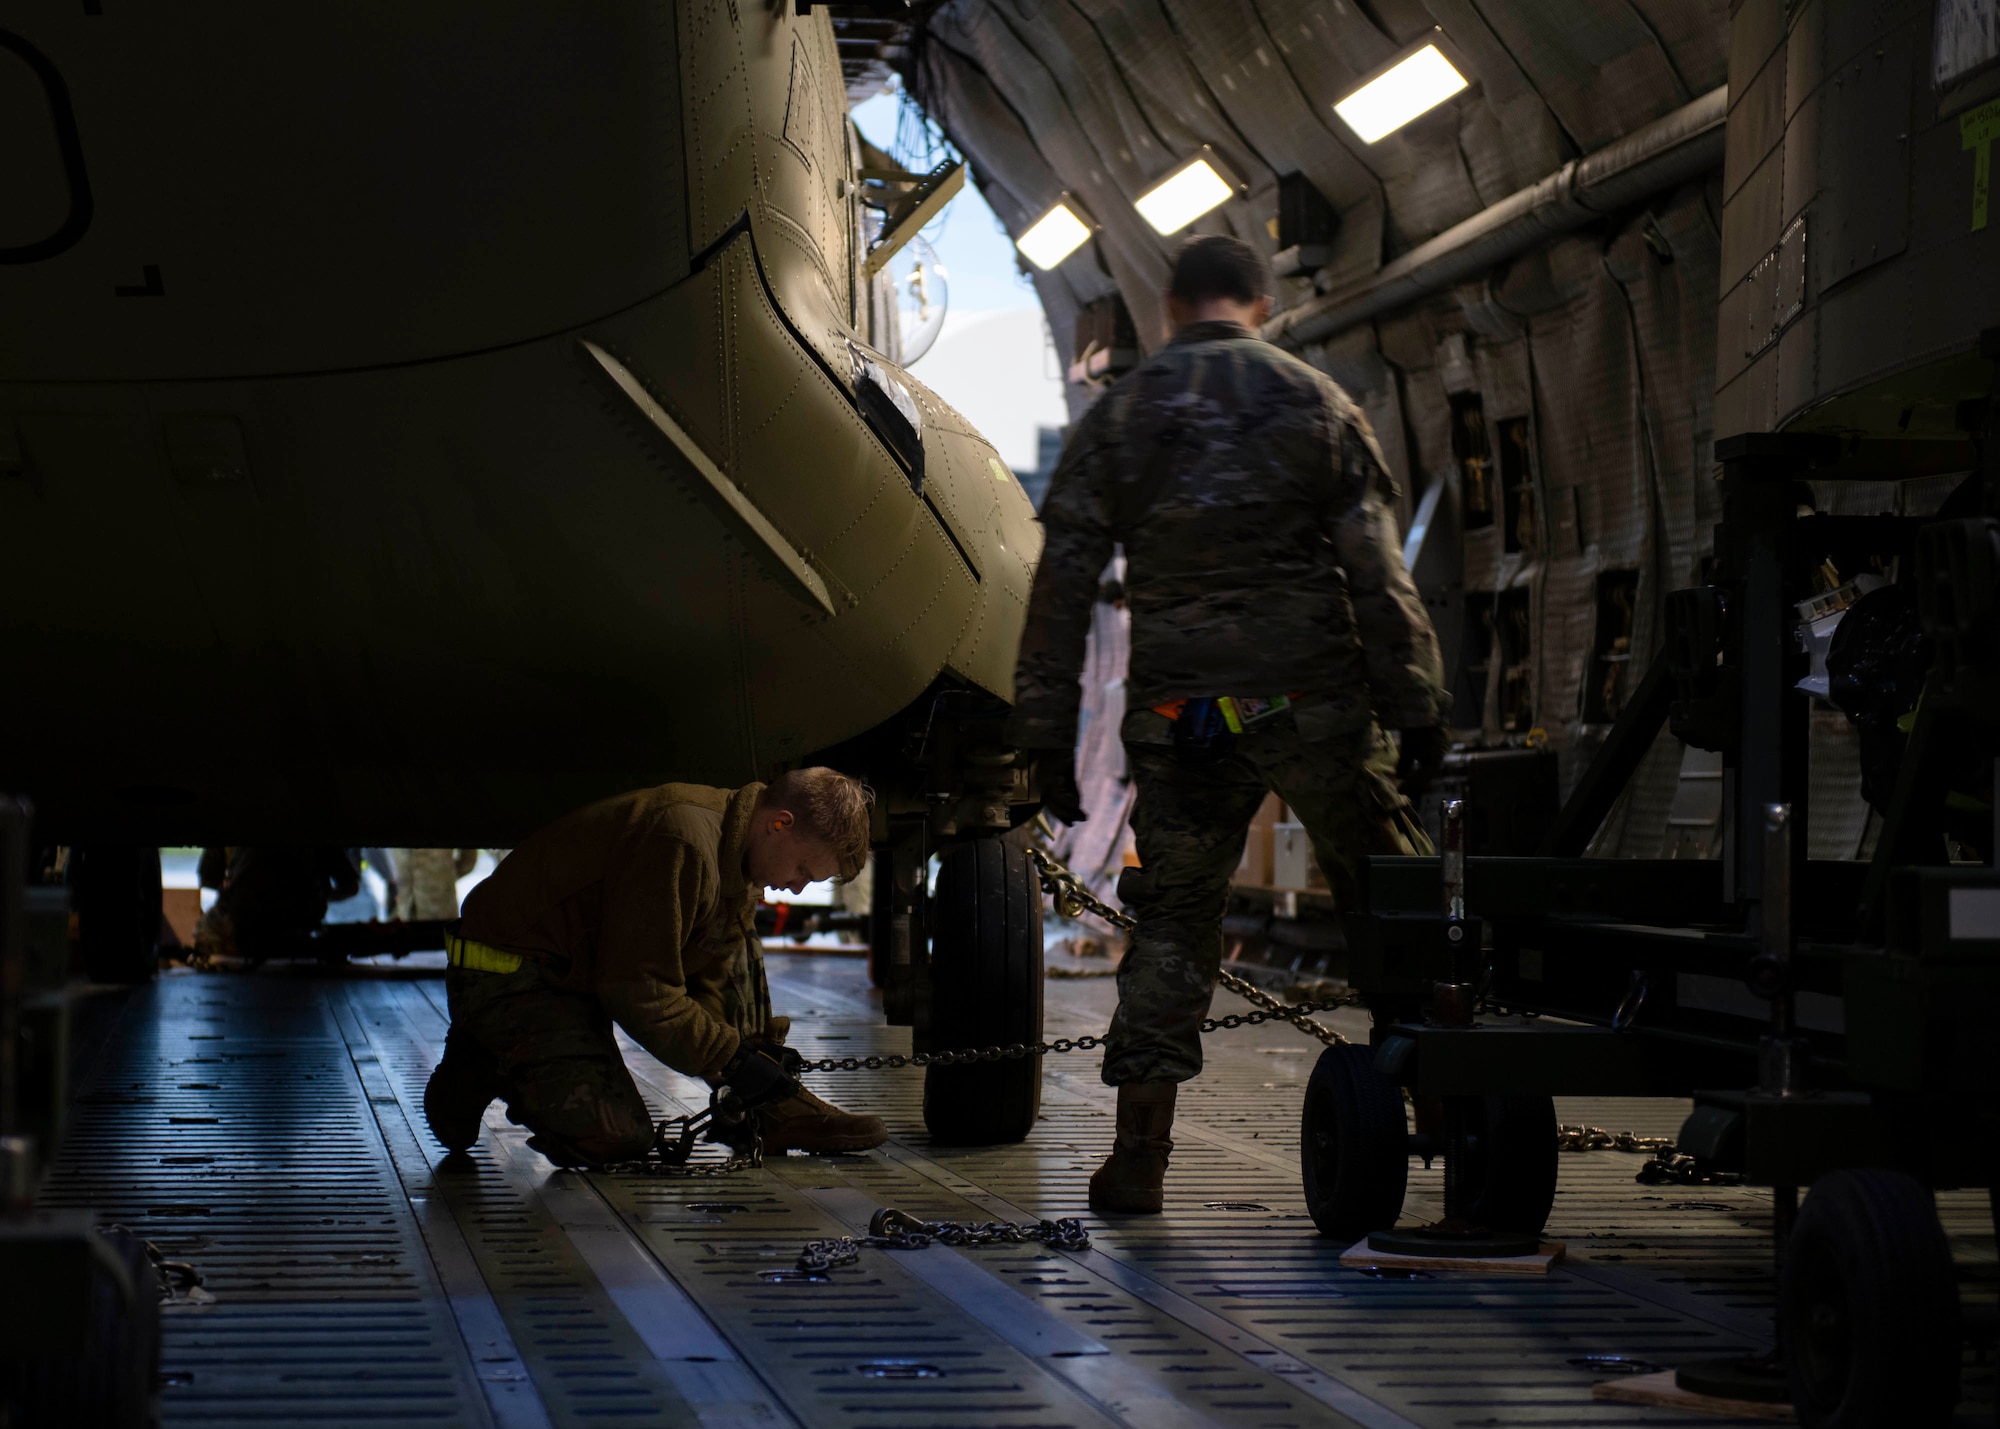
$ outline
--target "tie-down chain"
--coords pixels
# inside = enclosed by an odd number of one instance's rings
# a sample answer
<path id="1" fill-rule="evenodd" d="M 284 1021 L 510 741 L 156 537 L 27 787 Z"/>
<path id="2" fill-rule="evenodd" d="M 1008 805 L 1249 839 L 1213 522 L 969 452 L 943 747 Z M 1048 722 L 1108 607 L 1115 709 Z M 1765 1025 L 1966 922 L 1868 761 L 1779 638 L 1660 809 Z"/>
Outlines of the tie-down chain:
<path id="1" fill-rule="evenodd" d="M 1568 1152 L 1611 1150 L 1651 1153 L 1638 1178 L 1651 1183 L 1714 1184 L 1713 1177 L 1697 1177 L 1692 1158 L 1676 1153 L 1674 1137 L 1645 1137 L 1626 1130 L 1615 1131 L 1581 1124 L 1561 1124 L 1558 1128 L 1558 1149 Z M 1225 970 L 1218 972 L 1221 985 L 1265 1010 L 1259 1013 L 1203 1021 L 1202 1032 L 1279 1018 L 1331 1045 L 1345 1043 L 1349 1040 L 1303 1015 L 1330 1007 L 1359 1005 L 1363 999 L 1351 989 L 1333 999 L 1287 1007 L 1253 984 Z M 1137 920 L 1093 895 L 1076 874 L 1038 846 L 1028 850 L 1038 869 L 1042 885 L 1061 917 L 1073 919 L 1086 911 L 1113 927 L 1130 932 Z"/>
<path id="2" fill-rule="evenodd" d="M 1089 1036 L 936 1052 L 817 1059 L 803 1063 L 804 1071 L 851 1071 L 951 1065 L 1091 1050 L 1104 1045 L 1104 1038 Z M 1225 969 L 1218 971 L 1219 984 L 1258 1007 L 1259 1011 L 1204 1019 L 1199 1028 L 1205 1033 L 1282 1020 L 1328 1045 L 1345 1044 L 1349 1039 L 1311 1018 L 1308 1014 L 1360 1004 L 1360 995 L 1348 989 L 1330 997 L 1289 1006 L 1251 982 Z M 1040 848 L 1029 847 L 1044 892 L 1050 896 L 1059 914 L 1070 919 L 1085 911 L 1124 931 L 1131 931 L 1137 920 L 1094 896 L 1073 872 Z"/>
<path id="3" fill-rule="evenodd" d="M 655 1129 L 655 1147 L 646 1158 L 601 1168 L 614 1173 L 687 1178 L 726 1176 L 763 1165 L 753 1116 L 730 1108 L 724 1087 L 704 1112 L 661 1121 Z M 1088 1035 L 982 1048 L 800 1060 L 795 1072 L 876 1070 L 957 1065 L 1092 1050 L 1104 1045 L 1103 1038 Z M 1327 1044 L 1345 1043 L 1347 1039 L 1308 1016 L 1314 1012 L 1359 1004 L 1359 995 L 1347 990 L 1329 998 L 1288 1006 L 1254 984 L 1225 970 L 1218 975 L 1221 985 L 1256 1005 L 1259 1011 L 1204 1019 L 1200 1030 L 1205 1033 L 1283 1020 Z M 1042 850 L 1031 847 L 1044 891 L 1050 894 L 1065 917 L 1087 910 L 1124 930 L 1136 926 L 1132 917 L 1096 899 L 1073 873 Z M 737 1151 L 720 1163 L 693 1163 L 692 1148 L 705 1134 L 729 1142 Z M 935 1223 L 962 1236 L 972 1223 Z M 946 1244 L 986 1243 L 947 1239 Z M 870 1245 L 882 1234 L 871 1232 Z"/>
<path id="4" fill-rule="evenodd" d="M 1023 1222 L 1001 1221 L 927 1221 L 896 1208 L 882 1208 L 873 1213 L 867 1234 L 806 1241 L 795 1267 L 802 1273 L 822 1272 L 857 1264 L 861 1247 L 901 1250 L 925 1249 L 934 1242 L 947 1246 L 970 1247 L 997 1244 L 1038 1243 L 1052 1249 L 1076 1251 L 1088 1249 L 1091 1239 L 1076 1218 Z"/>
<path id="5" fill-rule="evenodd" d="M 752 1114 L 732 1112 L 723 1093 L 703 1113 L 662 1121 L 656 1128 L 654 1151 L 647 1159 L 604 1168 L 611 1171 L 675 1177 L 714 1177 L 760 1167 L 764 1161 Z M 1084 1036 L 979 1048 L 800 1060 L 796 1071 L 851 1071 L 958 1065 L 1091 1050 L 1104 1045 L 1102 1037 Z M 1259 1010 L 1203 1020 L 1199 1029 L 1205 1033 L 1282 1020 L 1327 1045 L 1348 1045 L 1350 1040 L 1309 1016 L 1315 1012 L 1362 1004 L 1361 994 L 1349 988 L 1329 998 L 1288 1005 L 1228 969 L 1218 969 L 1219 985 L 1252 1003 Z M 1640 1175 L 1658 1182 L 1691 1179 L 1673 1154 L 1674 1139 L 1565 1123 L 1558 1128 L 1558 1146 L 1562 1151 L 1578 1152 L 1608 1149 L 1654 1153 Z M 1075 873 L 1042 848 L 1028 848 L 1043 889 L 1060 915 L 1070 919 L 1086 912 L 1125 932 L 1137 927 L 1135 918 L 1096 897 Z M 738 1149 L 721 1163 L 692 1163 L 690 1157 L 698 1136 L 712 1129 Z M 810 1243 L 799 1268 L 828 1269 L 804 1261 L 834 1255 L 833 1264 L 851 1264 L 855 1238 Z M 873 1227 L 862 1243 L 876 1245 L 887 1234 L 933 1235 L 931 1230 L 882 1231 Z M 971 1234 L 974 1223 L 938 1222 L 933 1227 L 960 1236 Z M 1043 1234 L 1052 1226 L 1074 1226 L 1074 1222 L 1041 1222 Z M 962 1239 L 945 1239 L 946 1244 L 986 1243 Z M 992 1222 L 988 1229 L 1015 1224 Z"/>

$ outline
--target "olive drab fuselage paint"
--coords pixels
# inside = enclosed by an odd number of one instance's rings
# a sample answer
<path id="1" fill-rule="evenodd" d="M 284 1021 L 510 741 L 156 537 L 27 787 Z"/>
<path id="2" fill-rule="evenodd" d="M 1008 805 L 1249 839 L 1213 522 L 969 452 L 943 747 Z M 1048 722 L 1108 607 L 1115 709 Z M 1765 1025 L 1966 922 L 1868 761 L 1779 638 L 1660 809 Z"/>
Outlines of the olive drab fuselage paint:
<path id="1" fill-rule="evenodd" d="M 870 289 L 855 140 L 826 12 L 690 2 L 493 13 L 449 5 L 378 9 L 329 28 L 303 15 L 225 10 L 97 16 L 49 5 L 9 23 L 61 79 L 76 141 L 15 226 L 46 212 L 63 245 L 7 241 L 0 292 L 0 632 L 16 697 L 0 703 L 0 783 L 33 795 L 53 836 L 501 845 L 592 797 L 672 779 L 734 785 L 871 730 L 942 680 L 1005 701 L 1039 537 L 1030 502 L 983 437 L 897 365 L 892 307 Z M 388 710 L 423 711 L 435 738 L 373 739 Z M 64 173 L 88 185 L 87 227 L 75 228 Z"/>

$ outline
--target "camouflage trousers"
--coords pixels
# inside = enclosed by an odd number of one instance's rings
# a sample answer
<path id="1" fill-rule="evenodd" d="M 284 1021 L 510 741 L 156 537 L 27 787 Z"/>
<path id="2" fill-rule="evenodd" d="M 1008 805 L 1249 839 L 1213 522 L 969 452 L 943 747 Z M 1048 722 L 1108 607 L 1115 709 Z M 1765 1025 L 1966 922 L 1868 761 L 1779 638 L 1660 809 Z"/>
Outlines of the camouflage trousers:
<path id="1" fill-rule="evenodd" d="M 467 1075 L 484 1077 L 508 1103 L 510 1119 L 534 1132 L 529 1144 L 561 1165 L 596 1165 L 637 1158 L 652 1146 L 654 1118 L 626 1066 L 609 1014 L 594 995 L 553 987 L 539 962 L 525 958 L 519 971 L 504 974 L 455 968 L 447 973 L 446 988 L 451 1021 L 446 1056 L 465 1060 Z M 772 1013 L 762 955 L 746 940 L 741 954 L 690 985 L 689 996 L 744 1037 L 762 1036 Z"/>
<path id="2" fill-rule="evenodd" d="M 1120 895 L 1138 922 L 1117 975 L 1119 1003 L 1110 1028 L 1102 1076 L 1107 1084 L 1186 1081 L 1202 1068 L 1200 1022 L 1207 1016 L 1222 957 L 1221 921 L 1232 876 L 1241 864 L 1248 829 L 1268 790 L 1280 796 L 1303 824 L 1338 906 L 1351 909 L 1358 899 L 1359 859 L 1370 854 L 1429 854 L 1433 849 L 1394 782 L 1395 748 L 1370 718 L 1304 702 L 1249 727 L 1222 758 L 1186 753 L 1173 746 L 1171 721 L 1149 709 L 1128 713 L 1122 730 L 1135 796 L 1133 826 L 1141 869 L 1120 879 Z"/>

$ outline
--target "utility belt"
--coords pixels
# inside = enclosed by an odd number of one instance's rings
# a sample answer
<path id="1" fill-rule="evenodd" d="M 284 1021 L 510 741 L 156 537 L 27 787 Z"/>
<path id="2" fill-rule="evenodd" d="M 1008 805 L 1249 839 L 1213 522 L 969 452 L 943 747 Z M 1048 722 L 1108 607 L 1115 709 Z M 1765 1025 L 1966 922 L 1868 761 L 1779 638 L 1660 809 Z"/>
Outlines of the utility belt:
<path id="1" fill-rule="evenodd" d="M 1220 755 L 1227 752 L 1235 737 L 1290 708 L 1293 701 L 1301 697 L 1297 692 L 1287 695 L 1183 698 L 1152 706 L 1154 712 L 1174 722 L 1173 743 L 1183 753 Z"/>
<path id="2" fill-rule="evenodd" d="M 522 955 L 506 951 L 460 936 L 457 931 L 459 924 L 455 921 L 446 926 L 444 937 L 449 967 L 476 971 L 506 974 L 517 972 L 524 961 Z"/>

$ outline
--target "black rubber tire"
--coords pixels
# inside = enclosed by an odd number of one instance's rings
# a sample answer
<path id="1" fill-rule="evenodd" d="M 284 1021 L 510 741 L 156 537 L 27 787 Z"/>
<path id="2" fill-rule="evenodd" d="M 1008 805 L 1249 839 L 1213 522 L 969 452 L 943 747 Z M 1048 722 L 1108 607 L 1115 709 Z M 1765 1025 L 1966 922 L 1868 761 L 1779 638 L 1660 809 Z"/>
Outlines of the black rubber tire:
<path id="1" fill-rule="evenodd" d="M 1039 1041 L 1042 1035 L 1044 970 L 1040 884 L 1025 850 L 1014 840 L 983 836 L 944 851 L 931 904 L 931 1043 L 942 1051 Z M 1041 1058 L 1022 1058 L 926 1069 L 924 1120 L 933 1140 L 947 1145 L 987 1145 L 1017 1142 L 1028 1136 L 1040 1112 Z"/>
<path id="2" fill-rule="evenodd" d="M 100 1232 L 116 1260 L 124 1267 L 130 1291 L 93 1260 L 85 1342 L 72 1354 L 0 1362 L 0 1416 L 15 1425 L 101 1426 L 105 1429 L 149 1429 L 156 1424 L 160 1353 L 160 1319 L 157 1278 L 141 1240 L 119 1229 Z"/>
<path id="3" fill-rule="evenodd" d="M 1961 1348 L 1958 1292 L 1949 1247 L 1930 1191 L 1907 1173 L 1870 1168 L 1831 1173 L 1815 1182 L 1803 1201 L 1790 1239 L 1779 1289 L 1779 1324 L 1798 1422 L 1808 1429 L 1849 1429 L 1892 1424 L 1916 1429 L 1949 1423 L 1959 1394 Z"/>
<path id="4" fill-rule="evenodd" d="M 159 848 L 95 845 L 73 849 L 69 877 L 85 974 L 93 982 L 127 984 L 148 982 L 157 972 L 163 910 Z"/>
<path id="5" fill-rule="evenodd" d="M 1545 1227 L 1553 1205 L 1558 1169 L 1557 1120 L 1551 1096 L 1533 1094 L 1445 1097 L 1447 1178 L 1457 1177 L 1459 1192 L 1455 1213 L 1469 1223 L 1493 1231 L 1537 1234 Z M 1454 1160 L 1453 1151 L 1459 1145 L 1453 1129 L 1462 1124 L 1468 1139 Z"/>
<path id="6" fill-rule="evenodd" d="M 1371 1047 L 1334 1044 L 1323 1053 L 1313 1069 L 1306 1091 L 1301 1124 L 1301 1165 L 1306 1205 L 1320 1233 L 1348 1245 L 1373 1231 L 1391 1229 L 1401 1214 L 1408 1184 L 1408 1121 L 1400 1087 L 1376 1069 Z"/>

